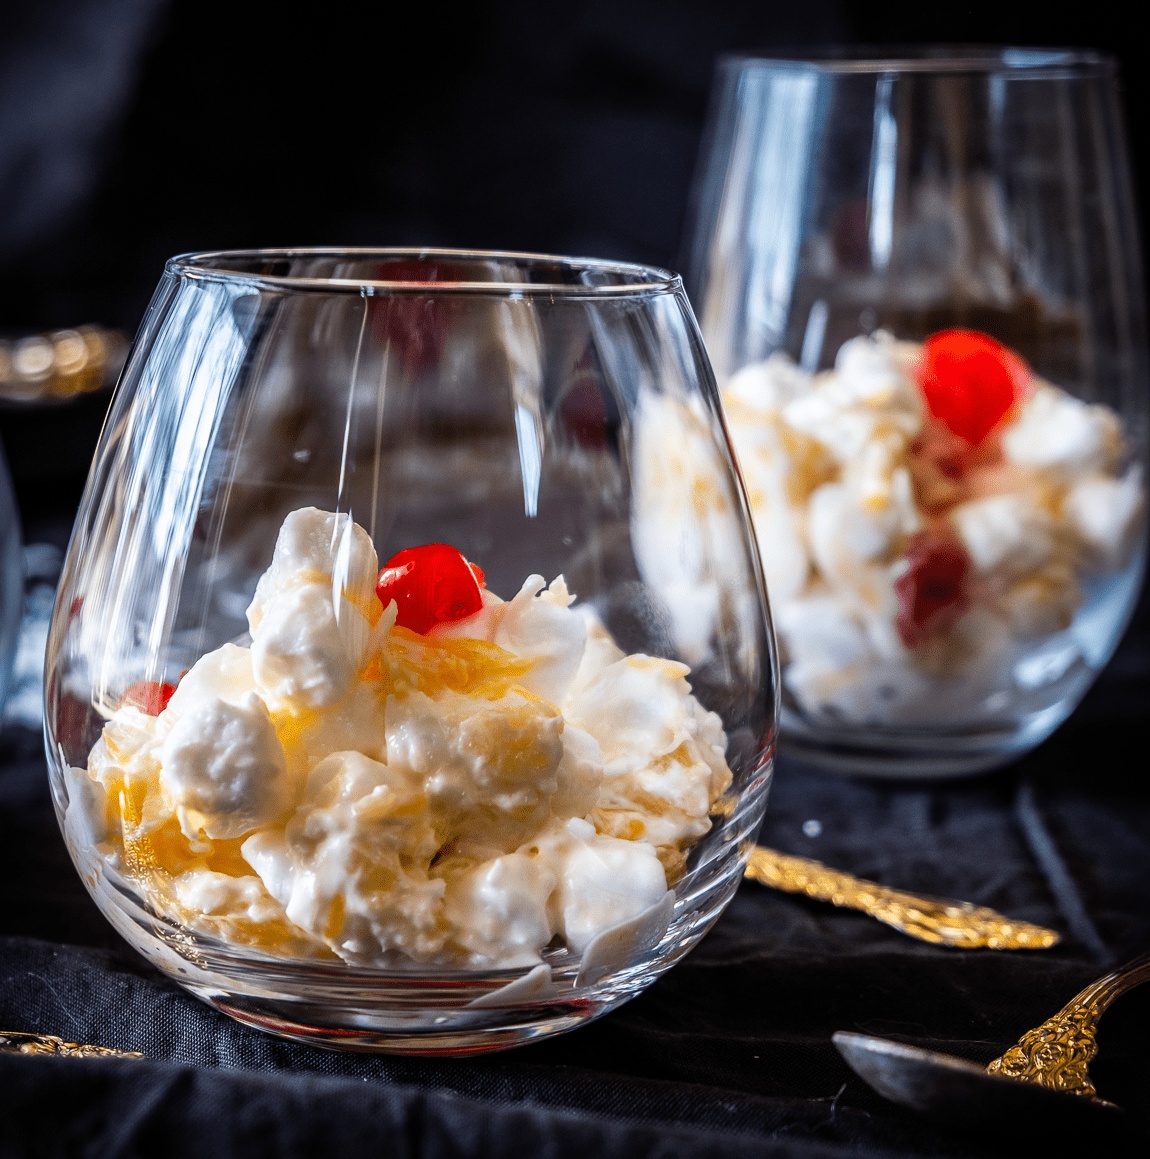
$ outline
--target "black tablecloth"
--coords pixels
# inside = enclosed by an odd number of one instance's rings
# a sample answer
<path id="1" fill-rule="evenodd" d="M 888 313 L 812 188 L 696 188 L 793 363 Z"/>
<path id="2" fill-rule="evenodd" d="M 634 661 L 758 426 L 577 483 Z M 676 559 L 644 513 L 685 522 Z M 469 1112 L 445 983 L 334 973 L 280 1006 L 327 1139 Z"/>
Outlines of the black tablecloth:
<path id="1" fill-rule="evenodd" d="M 915 942 L 863 916 L 745 884 L 714 929 L 688 958 L 629 1005 L 576 1032 L 508 1052 L 457 1061 L 342 1054 L 287 1043 L 239 1026 L 171 985 L 119 940 L 88 898 L 66 855 L 50 805 L 40 736 L 13 725 L 0 734 L 0 1027 L 143 1052 L 145 1061 L 0 1055 L 0 1151 L 12 1154 L 290 1156 L 311 1154 L 396 1156 L 989 1156 L 1033 1153 L 1005 1137 L 967 1135 L 886 1103 L 852 1075 L 831 1044 L 836 1029 L 876 1033 L 986 1063 L 1055 1011 L 1108 966 L 1150 948 L 1150 813 L 1143 748 L 1149 651 L 1144 609 L 1113 663 L 1077 713 L 1050 741 L 1009 769 L 962 781 L 895 784 L 832 775 L 781 757 L 761 840 L 777 848 L 813 857 L 892 886 L 969 900 L 1060 930 L 1063 944 L 1043 952 L 947 951 Z M 1101 1094 L 1127 1108 L 1132 1133 L 1106 1151 L 1143 1154 L 1150 1129 L 1150 986 L 1121 997 L 1103 1021 L 1091 1074 Z"/>

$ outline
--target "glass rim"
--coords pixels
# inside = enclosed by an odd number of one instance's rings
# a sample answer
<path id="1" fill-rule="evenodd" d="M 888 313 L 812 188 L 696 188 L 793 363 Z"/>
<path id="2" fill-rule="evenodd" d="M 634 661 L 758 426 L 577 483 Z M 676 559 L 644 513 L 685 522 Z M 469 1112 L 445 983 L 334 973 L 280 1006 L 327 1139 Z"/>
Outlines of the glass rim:
<path id="1" fill-rule="evenodd" d="M 640 297 L 663 293 L 676 293 L 683 288 L 680 274 L 660 267 L 623 261 L 508 250 L 461 249 L 446 247 L 304 247 L 209 250 L 180 254 L 166 260 L 165 272 L 179 277 L 273 289 L 355 293 L 363 296 L 448 294 L 485 295 L 513 298 L 554 297 Z M 373 258 L 440 259 L 462 261 L 512 261 L 528 266 L 561 265 L 577 271 L 626 274 L 638 280 L 627 283 L 606 284 L 512 281 L 418 281 L 289 275 L 228 268 L 209 261 L 273 261 L 325 257 L 369 260 Z"/>
<path id="2" fill-rule="evenodd" d="M 1074 47 L 1046 47 L 946 44 L 834 45 L 788 48 L 767 52 L 734 52 L 719 56 L 719 68 L 736 69 L 761 67 L 792 71 L 812 71 L 829 75 L 885 73 L 973 73 L 1010 75 L 1018 78 L 1105 75 L 1117 69 L 1114 57 L 1099 50 Z"/>

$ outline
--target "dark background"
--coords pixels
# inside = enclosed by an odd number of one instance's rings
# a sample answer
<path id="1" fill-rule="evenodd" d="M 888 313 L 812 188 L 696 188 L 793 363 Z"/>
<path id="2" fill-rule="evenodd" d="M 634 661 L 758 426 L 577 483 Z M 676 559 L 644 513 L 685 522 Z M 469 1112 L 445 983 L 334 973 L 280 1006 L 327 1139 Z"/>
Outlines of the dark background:
<path id="1" fill-rule="evenodd" d="M 938 952 L 860 916 L 746 885 L 704 944 L 643 996 L 581 1032 L 503 1055 L 444 1063 L 313 1051 L 249 1032 L 179 993 L 125 948 L 85 895 L 56 831 L 38 734 L 12 728 L 0 739 L 1 1025 L 145 1051 L 149 1062 L 0 1059 L 0 1153 L 210 1155 L 372 1154 L 725 1155 L 1011 1156 L 1059 1149 L 995 1138 L 966 1139 L 883 1102 L 849 1074 L 829 1042 L 836 1028 L 886 1034 L 986 1063 L 1104 968 L 1150 945 L 1144 739 L 1150 602 L 1145 598 L 1125 642 L 1079 709 L 1055 736 L 1012 767 L 962 782 L 894 785 L 837 777 L 782 760 L 761 840 L 888 884 L 972 900 L 1060 929 L 1065 943 L 1047 955 Z M 232 0 L 0 0 L 0 337 L 93 323 L 134 331 L 170 254 L 236 246 L 409 244 L 530 249 L 677 264 L 716 54 L 805 44 L 950 42 L 1085 46 L 1114 52 L 1122 68 L 1137 187 L 1148 191 L 1143 43 L 1117 5 L 937 4 L 635 0 L 499 0 L 460 11 L 432 3 L 314 4 L 300 13 Z M 109 396 L 106 391 L 65 405 L 0 406 L 0 425 L 29 541 L 65 541 Z M 1150 987 L 1143 987 L 1105 1021 L 1093 1075 L 1102 1093 L 1150 1122 L 1145 1047 Z M 806 832 L 808 818 L 826 819 L 821 837 Z"/>
<path id="2" fill-rule="evenodd" d="M 0 337 L 95 323 L 134 333 L 168 256 L 198 249 L 298 245 L 419 245 L 505 248 L 619 258 L 677 266 L 715 57 L 721 52 L 825 44 L 994 43 L 1098 47 L 1116 55 L 1122 68 L 1137 187 L 1147 189 L 1145 83 L 1126 7 L 1098 3 L 1063 10 L 1036 3 L 917 4 L 818 0 L 591 0 L 553 5 L 537 0 L 492 0 L 459 8 L 430 2 L 314 3 L 298 8 L 238 0 L 9 0 L 0 6 Z M 60 409 L 3 407 L 0 428 L 29 538 L 60 538 L 58 514 L 75 508 L 107 402 L 107 392 Z"/>
<path id="3" fill-rule="evenodd" d="M 562 4 L 509 0 L 448 7 L 433 2 L 313 3 L 297 8 L 235 0 L 10 0 L 0 7 L 0 336 L 95 323 L 134 332 L 168 255 L 200 249 L 296 245 L 433 245 L 521 249 L 677 265 L 714 62 L 719 52 L 811 44 L 948 42 L 1086 46 L 1113 52 L 1122 69 L 1137 188 L 1147 189 L 1145 83 L 1126 6 L 988 3 L 921 5 L 840 0 L 591 0 Z M 107 400 L 106 394 L 47 415 L 0 411 L 0 424 L 27 530 L 35 533 L 43 511 L 75 506 Z"/>
<path id="4" fill-rule="evenodd" d="M 1139 43 L 1119 5 L 939 4 L 777 0 L 587 0 L 566 4 L 503 0 L 454 8 L 431 2 L 311 3 L 301 8 L 223 0 L 8 0 L 0 17 L 0 331 L 15 332 L 92 322 L 134 329 L 168 255 L 195 249 L 273 245 L 417 244 L 528 249 L 676 264 L 715 56 L 720 52 L 803 44 L 948 42 L 1074 45 L 1106 49 L 1121 60 L 1136 159 L 1143 159 L 1145 86 L 1135 54 Z"/>

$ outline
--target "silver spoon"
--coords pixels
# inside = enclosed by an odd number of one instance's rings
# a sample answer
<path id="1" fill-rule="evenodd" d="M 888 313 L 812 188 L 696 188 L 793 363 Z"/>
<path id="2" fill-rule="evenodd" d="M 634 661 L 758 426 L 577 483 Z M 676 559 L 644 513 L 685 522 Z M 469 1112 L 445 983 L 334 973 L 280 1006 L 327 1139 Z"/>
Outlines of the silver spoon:
<path id="1" fill-rule="evenodd" d="M 840 1031 L 833 1036 L 833 1042 L 850 1067 L 877 1092 L 892 1101 L 962 1129 L 981 1134 L 1025 1135 L 1080 1134 L 1121 1126 L 1126 1114 L 1114 1104 L 1081 1098 L 1043 1087 L 987 1073 L 983 1067 L 956 1057 L 868 1035 Z"/>
<path id="2" fill-rule="evenodd" d="M 1100 1016 L 1117 996 L 1150 979 L 1150 954 L 1145 954 L 1090 984 L 1053 1017 L 1024 1035 L 1014 1047 L 984 1068 L 966 1060 L 869 1035 L 838 1031 L 832 1040 L 850 1067 L 881 1095 L 898 1103 L 972 1129 L 999 1129 L 1023 1134 L 1067 1130 L 1088 1130 L 1122 1123 L 1122 1109 L 1098 1097 L 1086 1071 L 1096 1052 L 1095 1034 Z"/>

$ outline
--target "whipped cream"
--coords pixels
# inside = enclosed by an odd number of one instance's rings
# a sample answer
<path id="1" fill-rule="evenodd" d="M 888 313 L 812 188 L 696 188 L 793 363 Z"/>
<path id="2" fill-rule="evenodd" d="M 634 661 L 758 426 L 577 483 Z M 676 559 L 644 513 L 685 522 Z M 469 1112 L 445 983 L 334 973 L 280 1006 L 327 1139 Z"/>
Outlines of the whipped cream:
<path id="1" fill-rule="evenodd" d="M 95 849 L 104 872 L 134 880 L 157 910 L 186 928 L 274 954 L 339 958 L 356 966 L 533 967 L 552 944 L 579 955 L 606 932 L 648 927 L 645 915 L 671 916 L 667 898 L 693 843 L 709 830 L 714 803 L 731 785 L 722 723 L 692 696 L 685 664 L 621 652 L 589 607 L 576 605 L 563 580 L 530 576 L 510 602 L 484 589 L 482 610 L 421 635 L 396 625 L 396 603 L 384 607 L 374 592 L 379 563 L 369 535 L 347 517 L 307 508 L 289 514 L 247 613 L 251 645 L 228 644 L 199 658 L 155 717 L 126 702 L 110 717 L 86 768 L 70 770 L 66 827 L 73 840 Z"/>
<path id="2" fill-rule="evenodd" d="M 1096 663 L 1098 648 L 1085 638 L 1088 604 L 1106 602 L 1105 586 L 1133 565 L 1134 543 L 1145 510 L 1141 467 L 1129 464 L 1120 419 L 1106 406 L 1087 404 L 1036 376 L 991 434 L 971 448 L 929 412 L 917 379 L 923 348 L 881 332 L 844 343 L 832 371 L 810 376 L 781 354 L 738 371 L 723 389 L 723 401 L 749 496 L 784 664 L 784 685 L 808 718 L 848 724 L 955 722 L 1006 705 L 1005 696 L 1035 689 L 1031 653 L 1055 647 L 1060 661 L 1044 669 L 1053 682 L 1077 662 Z M 920 632 L 908 620 L 906 576 L 922 558 L 922 544 L 933 544 L 961 582 L 961 598 Z"/>

